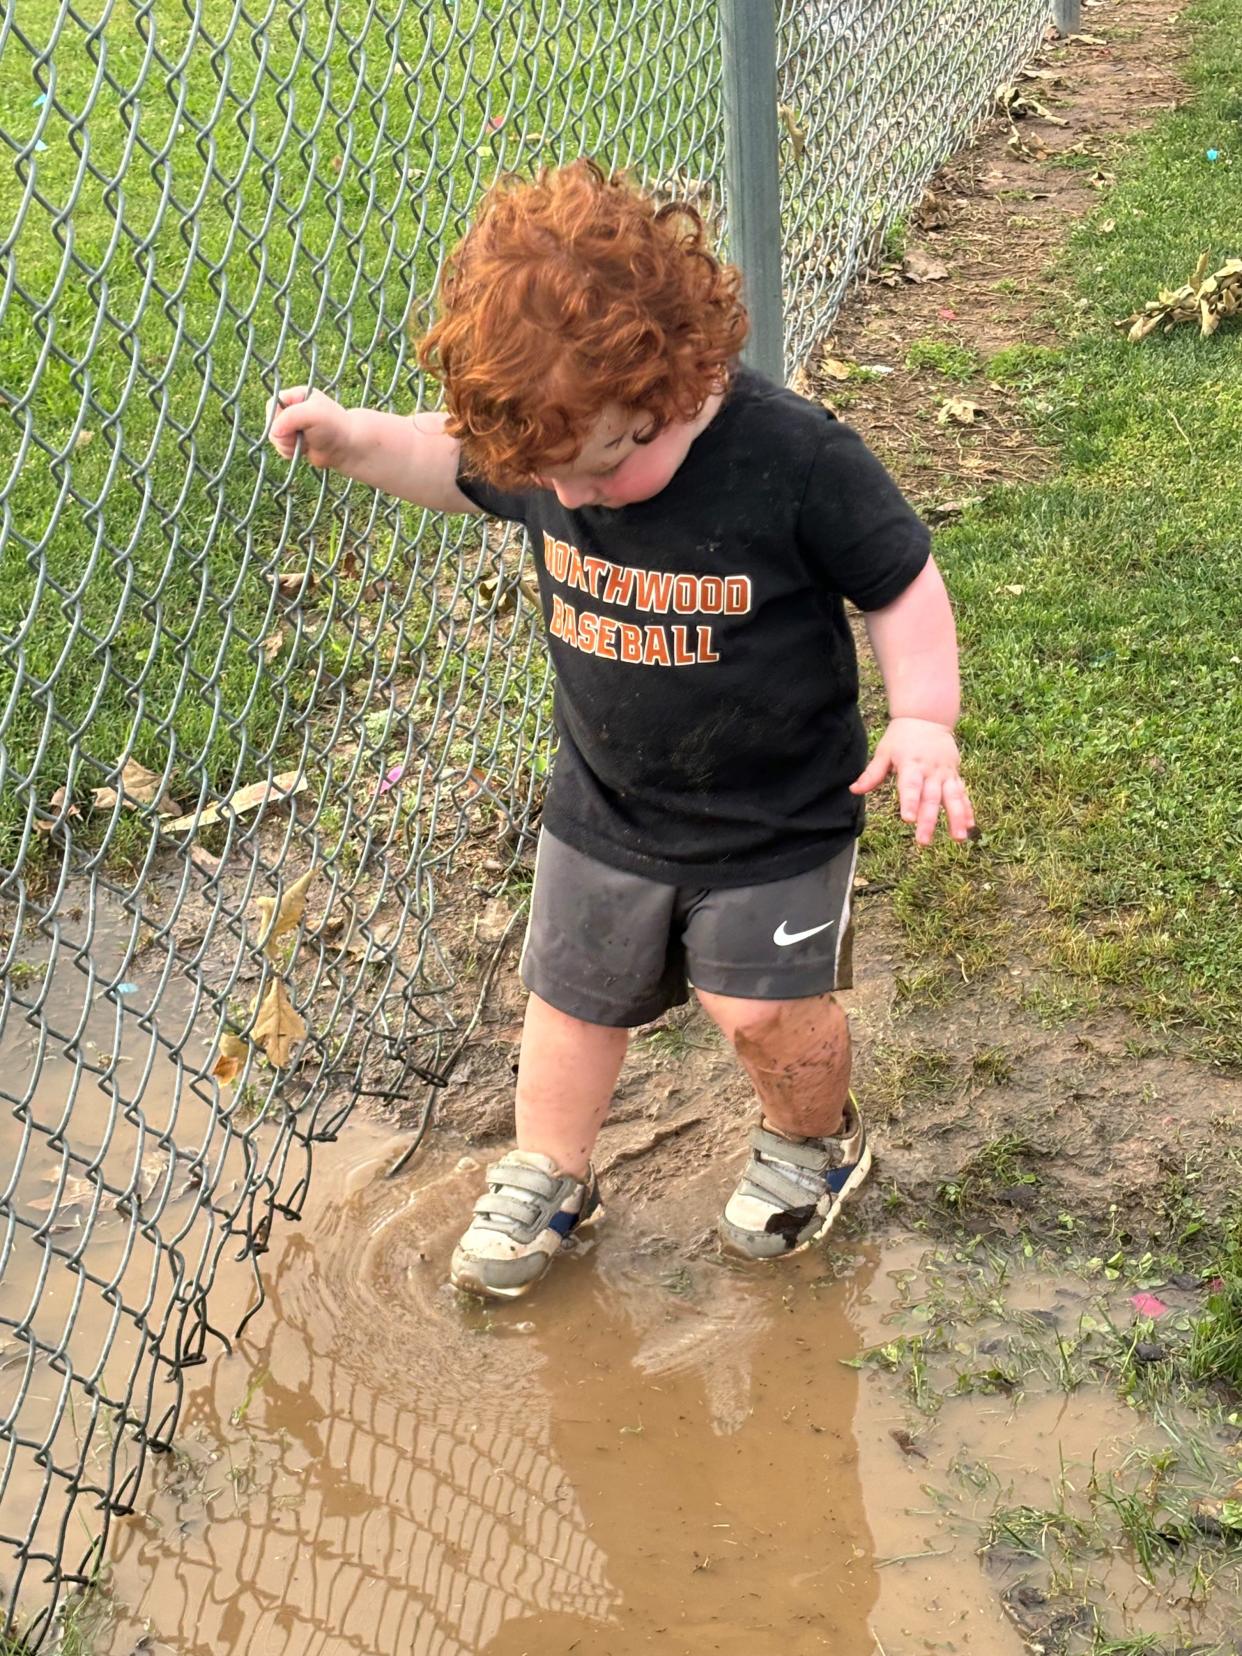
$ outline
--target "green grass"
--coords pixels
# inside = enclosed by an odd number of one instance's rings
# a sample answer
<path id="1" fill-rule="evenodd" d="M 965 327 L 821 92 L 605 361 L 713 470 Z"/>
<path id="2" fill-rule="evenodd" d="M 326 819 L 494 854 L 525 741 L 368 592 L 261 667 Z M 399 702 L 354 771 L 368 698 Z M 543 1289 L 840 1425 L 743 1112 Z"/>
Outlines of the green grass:
<path id="1" fill-rule="evenodd" d="M 1102 239 L 1088 222 L 1074 235 L 1058 285 L 1076 286 L 1060 323 L 1071 336 L 1059 355 L 1019 351 L 989 365 L 998 380 L 1039 377 L 1043 433 L 1060 451 L 1051 475 L 1037 485 L 999 490 L 939 538 L 939 552 L 960 620 L 966 709 L 961 734 L 984 842 L 974 856 L 947 846 L 914 860 L 894 816 L 877 814 L 872 856 L 879 875 L 897 878 L 897 905 L 927 947 L 963 955 L 1002 935 L 995 912 L 971 911 L 969 892 L 993 905 L 1008 874 L 1043 891 L 1043 914 L 1021 921 L 1020 946 L 1160 1026 L 1186 1026 L 1211 1055 L 1242 1062 L 1242 959 L 1236 926 L 1242 882 L 1238 820 L 1237 694 L 1242 672 L 1242 325 L 1234 321 L 1206 340 L 1191 327 L 1132 346 L 1114 323 L 1189 274 L 1204 249 L 1220 261 L 1242 252 L 1242 172 L 1205 163 L 1205 148 L 1223 143 L 1242 81 L 1242 9 L 1237 0 L 1198 0 L 1192 7 L 1194 100 L 1135 140 L 1114 163 L 1119 181 L 1099 207 L 1118 227 Z"/>
<path id="2" fill-rule="evenodd" d="M 0 709 L 6 708 L 19 658 L 24 680 L 4 723 L 12 771 L 0 774 L 0 866 L 9 865 L 32 803 L 46 805 L 70 772 L 80 804 L 122 753 L 169 777 L 174 798 L 227 790 L 304 760 L 309 715 L 343 699 L 343 680 L 368 671 L 371 653 L 356 627 L 379 609 L 358 600 L 366 582 L 389 584 L 406 623 L 381 670 L 424 659 L 437 683 L 412 713 L 433 719 L 456 690 L 432 616 L 439 600 L 430 567 L 445 524 L 301 469 L 292 479 L 264 442 L 264 403 L 275 386 L 311 380 L 344 400 L 412 408 L 418 392 L 406 316 L 430 298 L 439 262 L 464 229 L 478 192 L 499 171 L 589 152 L 667 179 L 681 154 L 709 179 L 719 163 L 712 9 L 669 35 L 672 0 L 606 1 L 561 30 L 540 28 L 540 0 L 468 0 L 454 8 L 341 0 L 329 8 L 261 8 L 249 15 L 223 0 L 185 10 L 29 1 L 7 39 L 0 126 L 41 149 L 0 176 L 0 224 L 13 230 L 12 267 L 19 285 L 0 306 L 0 392 L 13 415 L 0 432 L 0 479 L 8 478 L 0 556 Z M 272 576 L 311 566 L 320 583 L 311 603 L 278 595 Z M 148 830 L 126 815 L 112 838 L 115 851 L 137 853 Z M 277 664 L 268 666 L 260 642 L 283 626 L 290 636 Z M 500 663 L 489 669 L 519 708 L 528 692 Z M 87 818 L 74 826 L 90 842 L 101 830 Z"/>
<path id="3" fill-rule="evenodd" d="M 908 350 L 905 365 L 911 371 L 929 370 L 958 383 L 967 382 L 978 370 L 981 363 L 976 352 L 955 342 L 926 338 L 914 342 Z"/>

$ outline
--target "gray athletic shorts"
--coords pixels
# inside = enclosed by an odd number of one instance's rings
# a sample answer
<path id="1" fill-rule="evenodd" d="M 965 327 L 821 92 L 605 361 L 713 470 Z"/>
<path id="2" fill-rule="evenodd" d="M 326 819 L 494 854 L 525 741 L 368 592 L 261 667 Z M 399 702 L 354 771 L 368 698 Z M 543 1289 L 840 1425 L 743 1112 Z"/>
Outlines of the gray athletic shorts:
<path id="1" fill-rule="evenodd" d="M 851 896 L 858 841 L 854 841 L 826 864 L 801 875 L 753 886 L 719 890 L 673 886 L 614 869 L 566 845 L 544 830 L 540 835 L 529 923 L 520 963 L 522 984 L 555 1008 L 589 1023 L 631 1028 L 654 1020 L 670 1007 L 688 1000 L 688 987 L 735 997 L 765 1000 L 804 998 L 851 987 Z"/>

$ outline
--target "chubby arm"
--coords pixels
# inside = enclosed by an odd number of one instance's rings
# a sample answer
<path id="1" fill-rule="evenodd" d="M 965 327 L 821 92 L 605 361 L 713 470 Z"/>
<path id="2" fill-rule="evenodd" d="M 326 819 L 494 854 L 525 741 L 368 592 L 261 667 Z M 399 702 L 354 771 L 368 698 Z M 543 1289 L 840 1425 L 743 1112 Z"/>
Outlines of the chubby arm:
<path id="1" fill-rule="evenodd" d="M 960 688 L 955 624 L 944 583 L 933 560 L 929 559 L 921 573 L 892 604 L 865 615 L 869 638 L 881 670 L 889 703 L 890 721 L 870 763 L 851 788 L 857 795 L 871 792 L 893 771 L 903 820 L 914 824 L 917 843 L 930 845 L 942 808 L 954 840 L 971 839 L 975 826 L 974 812 L 960 775 L 959 755 L 953 732 L 960 710 Z"/>
<path id="2" fill-rule="evenodd" d="M 460 444 L 445 431 L 447 416 L 441 413 L 395 414 L 368 409 L 346 409 L 322 392 L 296 387 L 283 392 L 278 404 L 269 402 L 270 440 L 284 459 L 293 459 L 299 440 L 306 460 L 314 467 L 329 468 L 393 496 L 439 512 L 478 514 L 478 509 L 456 485 Z"/>

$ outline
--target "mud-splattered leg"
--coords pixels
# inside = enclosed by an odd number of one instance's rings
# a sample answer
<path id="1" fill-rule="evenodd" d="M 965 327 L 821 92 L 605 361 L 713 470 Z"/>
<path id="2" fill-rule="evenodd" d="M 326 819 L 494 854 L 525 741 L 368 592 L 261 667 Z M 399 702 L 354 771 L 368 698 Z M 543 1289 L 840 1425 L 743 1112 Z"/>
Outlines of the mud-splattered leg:
<path id="1" fill-rule="evenodd" d="M 846 1015 L 831 994 L 789 1001 L 756 1001 L 718 995 L 699 990 L 698 999 L 732 1044 L 756 1087 L 767 1125 L 795 1137 L 828 1137 L 839 1132 L 848 1095 L 851 1056 L 850 1037 Z"/>
<path id="2" fill-rule="evenodd" d="M 627 1047 L 629 1030 L 587 1023 L 559 1011 L 532 993 L 528 1000 L 521 1047 L 516 1098 L 517 1148 L 549 1156 L 563 1173 L 583 1177 L 599 1131 L 605 1119 Z"/>

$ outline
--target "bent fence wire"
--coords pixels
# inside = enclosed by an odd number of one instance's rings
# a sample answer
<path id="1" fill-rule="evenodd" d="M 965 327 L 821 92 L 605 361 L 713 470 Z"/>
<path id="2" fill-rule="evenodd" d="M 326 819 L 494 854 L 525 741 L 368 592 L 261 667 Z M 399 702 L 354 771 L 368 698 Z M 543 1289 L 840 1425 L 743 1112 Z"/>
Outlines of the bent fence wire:
<path id="1" fill-rule="evenodd" d="M 448 521 L 275 458 L 265 442 L 265 400 L 280 387 L 308 381 L 345 400 L 413 410 L 424 397 L 407 334 L 479 192 L 497 171 L 592 153 L 727 222 L 716 0 L 167 0 L 28 0 L 0 16 L 0 122 L 9 157 L 1 179 L 0 397 L 5 406 L 0 495 L 0 969 L 0 1599 L 8 1625 L 36 1647 L 99 1567 L 109 1517 L 133 1508 L 147 1452 L 171 1442 L 184 1368 L 209 1349 L 212 1286 L 241 1269 L 259 1295 L 258 1260 L 275 1217 L 300 1212 L 315 1142 L 336 1135 L 360 1095 L 404 1104 L 421 1117 L 468 1034 L 490 958 L 471 932 L 479 896 L 525 864 L 551 750 L 548 670 L 518 541 L 473 521 Z M 1045 5 L 1023 0 L 781 0 L 778 45 L 788 360 L 803 361 L 864 257 L 989 104 L 995 87 L 1039 36 Z"/>

